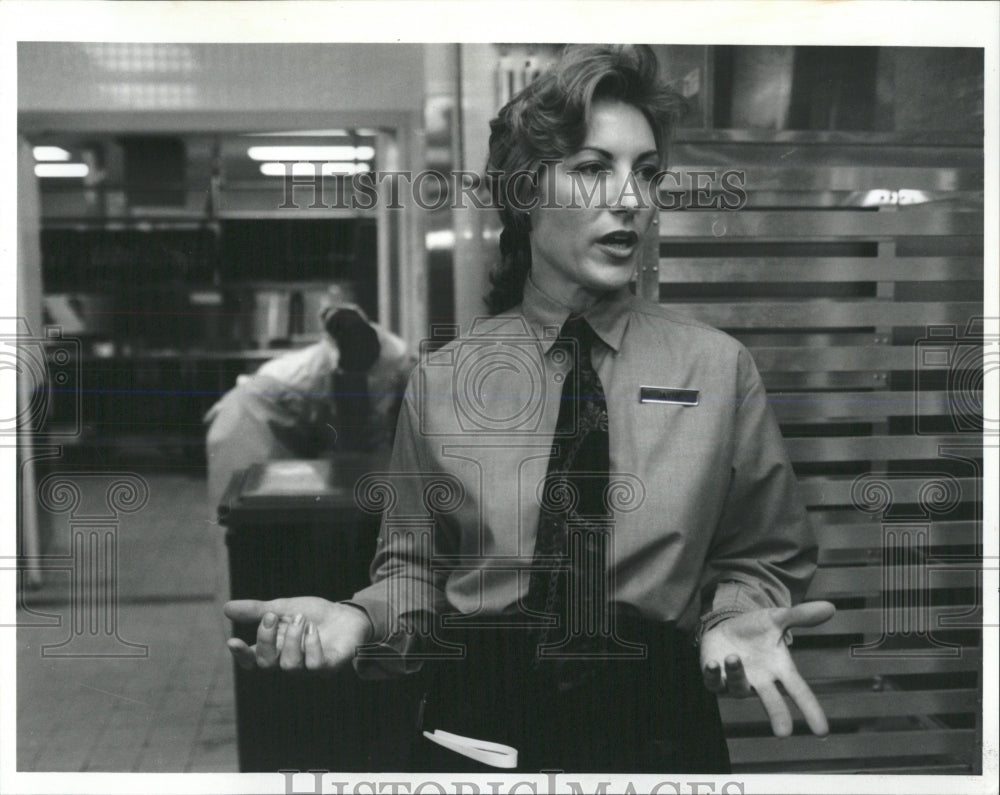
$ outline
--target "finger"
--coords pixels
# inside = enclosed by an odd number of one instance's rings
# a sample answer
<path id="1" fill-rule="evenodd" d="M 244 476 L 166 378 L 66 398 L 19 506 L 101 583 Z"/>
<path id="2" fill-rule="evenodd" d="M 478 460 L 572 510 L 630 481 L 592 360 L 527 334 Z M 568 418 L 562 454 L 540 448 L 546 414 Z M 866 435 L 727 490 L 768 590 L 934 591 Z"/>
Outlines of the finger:
<path id="1" fill-rule="evenodd" d="M 223 606 L 223 612 L 232 621 L 243 623 L 257 623 L 262 619 L 265 613 L 270 612 L 280 614 L 293 612 L 287 604 L 287 599 L 277 599 L 268 601 L 258 600 L 233 600 L 226 602 Z"/>
<path id="2" fill-rule="evenodd" d="M 283 648 L 288 627 L 295 616 L 283 615 L 280 620 L 278 626 L 275 644 L 279 655 Z"/>
<path id="3" fill-rule="evenodd" d="M 228 647 L 238 665 L 243 669 L 250 670 L 256 667 L 255 650 L 243 641 L 237 638 L 231 638 L 226 642 Z"/>
<path id="4" fill-rule="evenodd" d="M 305 667 L 310 670 L 315 670 L 323 666 L 324 658 L 318 631 L 312 622 L 307 622 L 303 644 L 304 652 Z"/>
<path id="5" fill-rule="evenodd" d="M 706 664 L 703 670 L 703 679 L 705 687 L 711 692 L 716 693 L 722 693 L 725 689 L 725 683 L 723 679 L 721 668 L 717 662 L 713 660 Z"/>
<path id="6" fill-rule="evenodd" d="M 747 680 L 742 661 L 738 655 L 732 654 L 726 657 L 725 662 L 726 685 L 729 693 L 739 698 L 748 697 L 751 692 L 750 686 Z"/>
<path id="7" fill-rule="evenodd" d="M 265 612 L 258 627 L 257 636 L 257 642 L 255 646 L 257 665 L 263 668 L 269 668 L 274 667 L 278 654 L 275 643 L 278 618 L 273 612 Z"/>
<path id="8" fill-rule="evenodd" d="M 829 727 L 825 713 L 812 691 L 795 669 L 782 676 L 782 684 L 799 709 L 813 733 L 819 736 L 826 736 L 829 732 Z"/>
<path id="9" fill-rule="evenodd" d="M 302 645 L 305 620 L 302 614 L 296 614 L 287 629 L 279 663 L 282 670 L 297 670 L 303 667 L 303 654 Z"/>
<path id="10" fill-rule="evenodd" d="M 778 618 L 778 623 L 782 630 L 797 626 L 807 627 L 821 624 L 832 618 L 836 611 L 835 605 L 826 601 L 810 601 L 783 610 Z"/>
<path id="11" fill-rule="evenodd" d="M 758 684 L 756 691 L 769 717 L 774 735 L 778 737 L 788 737 L 792 732 L 793 726 L 792 717 L 785 701 L 775 685 L 770 682 Z"/>

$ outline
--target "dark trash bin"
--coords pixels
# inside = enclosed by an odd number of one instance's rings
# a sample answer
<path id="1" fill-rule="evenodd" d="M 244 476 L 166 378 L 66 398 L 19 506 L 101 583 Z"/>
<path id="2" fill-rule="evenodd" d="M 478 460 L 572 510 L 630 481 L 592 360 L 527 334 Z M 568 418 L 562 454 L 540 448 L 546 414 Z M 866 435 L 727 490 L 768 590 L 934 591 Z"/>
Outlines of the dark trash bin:
<path id="1" fill-rule="evenodd" d="M 354 483 L 364 474 L 379 468 L 374 457 L 346 454 L 329 461 L 286 460 L 255 465 L 234 476 L 219 507 L 219 522 L 226 527 L 231 597 L 259 599 L 311 595 L 337 600 L 347 598 L 368 583 L 368 566 L 374 552 L 379 517 L 358 510 L 353 499 Z M 284 674 L 279 671 L 246 670 L 234 665 L 239 768 L 244 772 L 273 772 L 281 770 L 378 771 L 400 770 L 406 768 L 408 747 L 416 731 L 417 683 L 412 679 L 372 682 L 360 680 L 350 667 L 335 674 Z M 253 644 L 257 627 L 233 624 L 233 635 Z"/>

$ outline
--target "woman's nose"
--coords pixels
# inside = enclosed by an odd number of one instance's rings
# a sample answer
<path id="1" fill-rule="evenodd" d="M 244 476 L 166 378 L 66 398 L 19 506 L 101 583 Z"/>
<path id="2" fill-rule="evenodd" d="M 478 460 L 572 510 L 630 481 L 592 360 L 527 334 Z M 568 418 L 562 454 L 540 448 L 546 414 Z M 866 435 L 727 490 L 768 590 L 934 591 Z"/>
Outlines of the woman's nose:
<path id="1" fill-rule="evenodd" d="M 614 181 L 609 192 L 609 208 L 612 212 L 632 216 L 642 209 L 644 204 L 639 181 L 629 172 L 620 178 Z"/>

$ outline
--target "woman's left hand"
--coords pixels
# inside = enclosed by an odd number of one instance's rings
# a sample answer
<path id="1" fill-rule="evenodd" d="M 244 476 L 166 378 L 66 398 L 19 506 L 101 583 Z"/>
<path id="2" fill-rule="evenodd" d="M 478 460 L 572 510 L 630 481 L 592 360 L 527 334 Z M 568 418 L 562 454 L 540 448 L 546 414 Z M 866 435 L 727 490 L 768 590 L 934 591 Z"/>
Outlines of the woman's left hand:
<path id="1" fill-rule="evenodd" d="M 836 610 L 830 602 L 814 601 L 787 608 L 758 609 L 737 615 L 722 622 L 703 634 L 700 645 L 701 667 L 706 688 L 715 693 L 726 693 L 741 698 L 756 694 L 769 716 L 774 734 L 782 738 L 792 733 L 793 723 L 787 704 L 776 686 L 779 681 L 798 707 L 814 735 L 825 736 L 829 730 L 826 717 L 815 696 L 796 668 L 784 639 L 786 630 L 802 626 L 816 626 L 830 619 Z"/>

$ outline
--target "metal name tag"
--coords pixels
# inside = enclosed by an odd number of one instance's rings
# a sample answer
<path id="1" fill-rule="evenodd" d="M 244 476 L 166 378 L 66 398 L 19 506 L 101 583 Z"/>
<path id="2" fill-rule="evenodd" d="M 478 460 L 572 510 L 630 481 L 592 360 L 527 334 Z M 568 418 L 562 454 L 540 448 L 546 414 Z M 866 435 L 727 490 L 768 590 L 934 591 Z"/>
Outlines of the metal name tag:
<path id="1" fill-rule="evenodd" d="M 656 403 L 675 404 L 685 406 L 697 406 L 699 402 L 699 391 L 695 390 L 659 387 L 644 386 L 640 387 L 640 403 Z"/>

